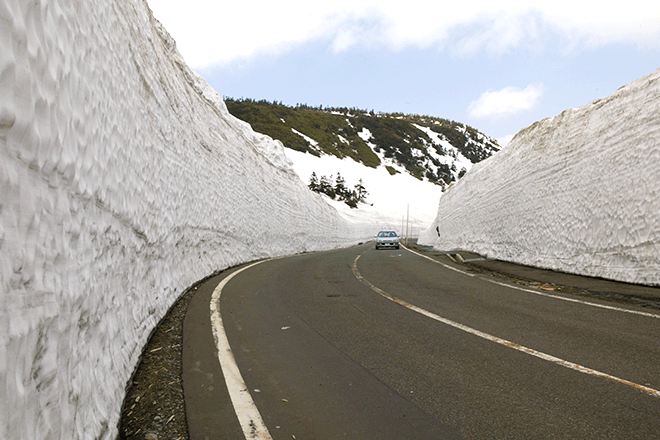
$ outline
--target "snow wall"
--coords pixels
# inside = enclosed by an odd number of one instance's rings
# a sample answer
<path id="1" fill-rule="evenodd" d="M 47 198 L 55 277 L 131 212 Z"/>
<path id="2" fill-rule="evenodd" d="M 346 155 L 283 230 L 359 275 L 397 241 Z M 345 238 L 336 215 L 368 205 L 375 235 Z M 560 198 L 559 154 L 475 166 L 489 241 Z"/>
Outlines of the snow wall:
<path id="1" fill-rule="evenodd" d="M 250 127 L 229 115 L 219 95 L 185 65 L 170 37 L 153 17 L 144 0 L 0 0 L 0 371 L 0 439 L 114 439 L 126 385 L 151 330 L 181 293 L 190 285 L 220 269 L 259 258 L 352 245 L 374 233 L 348 225 L 295 175 L 279 143 L 251 131 Z"/>
<path id="2" fill-rule="evenodd" d="M 444 250 L 459 249 L 474 251 L 493 258 L 561 271 L 649 285 L 660 285 L 660 69 L 623 87 L 609 97 L 538 122 L 518 133 L 508 146 L 475 167 L 461 180 L 441 197 L 436 220 L 420 237 L 420 243 Z"/>

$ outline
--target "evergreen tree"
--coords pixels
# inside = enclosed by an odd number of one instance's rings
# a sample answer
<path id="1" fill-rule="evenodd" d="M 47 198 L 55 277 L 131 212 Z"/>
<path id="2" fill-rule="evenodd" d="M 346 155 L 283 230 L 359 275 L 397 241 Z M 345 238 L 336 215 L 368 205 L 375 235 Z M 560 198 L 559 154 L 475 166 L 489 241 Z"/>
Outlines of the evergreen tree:
<path id="1" fill-rule="evenodd" d="M 335 185 L 334 187 L 335 193 L 339 198 L 341 200 L 346 200 L 348 193 L 348 189 L 346 188 L 346 184 L 345 179 L 340 175 L 342 174 L 338 173 L 335 181 Z"/>
<path id="2" fill-rule="evenodd" d="M 346 197 L 345 202 L 350 208 L 355 209 L 357 208 L 357 204 L 358 202 L 356 192 L 353 190 L 349 190 Z"/>
<path id="3" fill-rule="evenodd" d="M 362 179 L 360 179 L 358 183 L 354 186 L 355 198 L 357 202 L 364 202 L 366 201 L 366 197 L 368 193 L 365 187 L 364 187 Z"/>
<path id="4" fill-rule="evenodd" d="M 335 180 L 331 174 L 330 177 L 323 175 L 319 178 L 314 171 L 310 176 L 310 180 L 308 187 L 313 191 L 325 194 L 331 198 L 343 201 L 351 208 L 357 208 L 358 203 L 365 202 L 368 193 L 363 184 L 362 178 L 354 187 L 354 189 L 349 189 L 344 178 L 339 172 Z"/>
<path id="5" fill-rule="evenodd" d="M 330 178 L 329 178 L 325 176 L 321 176 L 319 184 L 319 192 L 321 192 L 329 196 L 330 198 L 335 199 L 336 195 L 333 184 L 331 183 L 332 181 L 333 176 L 331 174 Z"/>
<path id="6" fill-rule="evenodd" d="M 308 186 L 312 191 L 319 192 L 319 181 L 314 171 L 310 177 L 310 181 Z"/>

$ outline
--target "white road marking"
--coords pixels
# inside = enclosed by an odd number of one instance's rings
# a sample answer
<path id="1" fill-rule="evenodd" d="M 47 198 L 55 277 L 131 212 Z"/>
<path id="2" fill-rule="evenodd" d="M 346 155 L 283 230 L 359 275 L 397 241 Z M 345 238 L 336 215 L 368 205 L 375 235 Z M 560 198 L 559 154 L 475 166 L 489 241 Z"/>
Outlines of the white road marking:
<path id="1" fill-rule="evenodd" d="M 601 304 L 594 303 L 582 300 L 551 294 L 544 292 L 528 289 L 513 285 L 504 283 L 488 278 L 480 277 L 481 280 L 505 287 L 538 295 L 560 300 L 577 303 L 594 307 L 628 313 L 660 319 L 660 315 L 646 312 Z M 474 277 L 475 275 L 466 272 L 453 267 L 408 248 L 403 248 L 414 254 L 450 269 L 468 276 Z"/>
<path id="2" fill-rule="evenodd" d="M 437 264 L 441 265 L 446 268 L 462 274 L 467 276 L 474 277 L 475 275 L 446 264 L 427 256 L 412 250 L 405 246 L 402 247 L 409 252 L 433 262 Z"/>
<path id="3" fill-rule="evenodd" d="M 385 298 L 390 300 L 411 310 L 437 321 L 474 335 L 516 350 L 556 364 L 576 371 L 594 376 L 608 379 L 634 388 L 656 397 L 660 397 L 660 391 L 586 367 L 538 351 L 509 341 L 480 331 L 440 316 L 431 312 L 406 302 L 391 295 L 374 285 L 363 277 L 360 273 L 357 267 L 357 263 L 361 255 L 358 255 L 354 261 L 352 266 L 352 270 L 356 278 L 372 290 Z"/>
<path id="4" fill-rule="evenodd" d="M 240 269 L 223 279 L 213 292 L 210 305 L 212 330 L 218 354 L 219 360 L 234 409 L 246 439 L 273 440 L 254 402 L 238 368 L 225 332 L 220 312 L 219 301 L 223 289 L 232 278 L 242 272 L 267 260 L 262 260 Z"/>

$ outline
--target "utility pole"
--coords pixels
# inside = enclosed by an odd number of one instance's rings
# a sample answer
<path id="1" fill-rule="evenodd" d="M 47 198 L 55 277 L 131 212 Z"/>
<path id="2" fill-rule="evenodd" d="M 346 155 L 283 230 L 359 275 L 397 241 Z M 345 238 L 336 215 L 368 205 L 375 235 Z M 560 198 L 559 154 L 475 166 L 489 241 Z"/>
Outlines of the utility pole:
<path id="1" fill-rule="evenodd" d="M 408 246 L 409 227 L 409 203 L 407 206 L 406 229 L 406 237 L 405 242 L 406 240 L 406 246 Z"/>

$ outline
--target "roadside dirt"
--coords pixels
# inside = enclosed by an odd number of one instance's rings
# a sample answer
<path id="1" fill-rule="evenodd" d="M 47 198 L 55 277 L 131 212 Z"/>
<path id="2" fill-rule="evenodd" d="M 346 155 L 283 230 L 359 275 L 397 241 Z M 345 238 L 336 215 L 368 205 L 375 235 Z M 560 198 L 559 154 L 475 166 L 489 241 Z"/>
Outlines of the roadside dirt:
<path id="1" fill-rule="evenodd" d="M 473 253 L 460 251 L 448 252 L 438 252 L 415 244 L 410 246 L 417 251 L 450 264 L 460 265 L 470 273 L 487 275 L 506 283 L 516 284 L 524 287 L 538 289 L 544 291 L 554 291 L 569 294 L 576 297 L 591 298 L 622 304 L 631 305 L 648 309 L 660 310 L 660 287 L 632 284 L 597 278 L 587 277 L 496 260 L 488 259 Z"/>
<path id="2" fill-rule="evenodd" d="M 156 327 L 143 351 L 140 362 L 127 386 L 127 391 L 121 413 L 118 440 L 188 440 L 189 436 L 185 410 L 182 376 L 182 359 L 183 323 L 190 300 L 198 288 L 193 286 L 181 295 Z"/>

